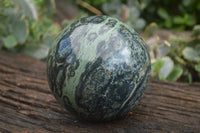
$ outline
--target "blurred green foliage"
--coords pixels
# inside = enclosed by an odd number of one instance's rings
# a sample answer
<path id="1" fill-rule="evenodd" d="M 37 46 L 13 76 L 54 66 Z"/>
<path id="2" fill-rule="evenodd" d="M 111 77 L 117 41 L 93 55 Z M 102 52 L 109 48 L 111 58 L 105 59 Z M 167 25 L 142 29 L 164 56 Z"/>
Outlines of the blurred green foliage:
<path id="1" fill-rule="evenodd" d="M 103 4 L 102 5 L 102 11 L 107 15 L 117 18 L 130 25 L 138 32 L 141 33 L 146 24 L 146 21 L 142 18 L 141 17 L 141 12 L 139 6 L 136 6 L 136 3 L 133 1 L 131 1 L 127 3 L 125 3 L 119 0 L 113 0 L 110 2 L 106 2 Z"/>
<path id="2" fill-rule="evenodd" d="M 128 19 L 124 21 L 134 26 L 133 27 L 137 30 L 137 28 L 139 31 L 144 28 L 144 22 L 148 23 L 155 22 L 161 27 L 168 28 L 176 30 L 190 30 L 195 24 L 199 24 L 200 22 L 200 1 L 198 0 L 184 0 L 180 1 L 168 0 L 82 0 L 101 10 L 107 15 L 112 15 L 120 19 L 123 12 L 122 8 L 125 6 L 129 11 Z M 142 19 L 142 21 L 137 22 L 138 19 Z M 142 26 L 141 25 L 138 29 L 139 22 Z"/>
<path id="3" fill-rule="evenodd" d="M 47 0 L 30 1 L 26 0 L 0 0 L 0 21 L 1 19 L 0 28 L 0 49 L 3 49 L 8 50 L 14 52 L 20 52 L 25 53 L 36 58 L 41 59 L 45 58 L 47 55 L 49 47 L 53 38 L 59 31 L 59 27 L 54 24 L 54 23 L 50 17 L 54 11 L 53 1 Z M 41 52 L 36 52 L 38 51 L 43 51 Z M 39 54 L 34 54 L 37 53 Z"/>
<path id="4" fill-rule="evenodd" d="M 146 24 L 146 23 L 145 19 L 141 17 L 141 10 L 142 12 L 143 5 L 137 2 L 139 1 L 135 0 L 104 0 L 73 0 L 75 1 L 70 0 L 66 0 L 66 1 L 71 3 L 76 4 L 84 11 L 90 15 L 95 15 L 94 13 L 90 12 L 79 5 L 80 1 L 81 1 L 85 2 L 90 5 L 97 9 L 102 11 L 104 15 L 112 16 L 113 17 L 117 18 L 122 21 L 128 24 L 134 28 L 137 32 L 141 33 Z"/>
<path id="5" fill-rule="evenodd" d="M 184 37 L 171 36 L 169 40 L 169 42 L 166 42 L 162 45 L 158 45 L 152 49 L 157 56 L 154 58 L 156 59 L 152 66 L 153 77 L 156 78 L 163 80 L 176 81 L 178 81 L 177 80 L 191 83 L 197 81 L 195 82 L 200 81 L 200 37 L 199 39 L 200 33 L 200 25 L 196 25 L 193 29 L 193 30 L 190 37 L 189 38 L 182 36 Z M 159 53 L 163 53 L 160 57 Z"/>
<path id="6" fill-rule="evenodd" d="M 142 12 L 142 15 L 148 23 L 153 21 L 157 23 L 162 27 L 178 30 L 185 30 L 192 29 L 193 26 L 200 23 L 200 1 L 198 0 L 183 0 L 179 1 L 169 0 L 145 0 L 140 2 L 144 2 L 146 6 Z"/>

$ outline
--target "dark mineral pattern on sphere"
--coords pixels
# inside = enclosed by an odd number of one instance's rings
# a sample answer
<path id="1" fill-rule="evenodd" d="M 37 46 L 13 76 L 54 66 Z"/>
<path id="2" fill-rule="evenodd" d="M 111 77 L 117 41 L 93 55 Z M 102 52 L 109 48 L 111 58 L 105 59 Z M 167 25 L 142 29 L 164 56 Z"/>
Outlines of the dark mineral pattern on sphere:
<path id="1" fill-rule="evenodd" d="M 150 75 L 151 67 L 150 60 L 147 48 L 145 44 L 138 34 L 129 26 L 118 20 L 117 19 L 105 16 L 94 16 L 83 18 L 66 27 L 57 37 L 53 43 L 53 45 L 49 52 L 47 65 L 47 69 L 49 84 L 52 91 L 57 100 L 68 110 L 85 119 L 91 121 L 106 121 L 120 118 L 133 108 L 139 101 L 147 84 Z"/>

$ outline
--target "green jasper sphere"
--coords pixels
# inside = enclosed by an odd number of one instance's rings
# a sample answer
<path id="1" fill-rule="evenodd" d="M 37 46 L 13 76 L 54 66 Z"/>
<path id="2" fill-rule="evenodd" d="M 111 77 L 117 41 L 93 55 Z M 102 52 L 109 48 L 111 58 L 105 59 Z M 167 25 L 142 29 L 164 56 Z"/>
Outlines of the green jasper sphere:
<path id="1" fill-rule="evenodd" d="M 134 107 L 139 101 L 147 84 L 150 75 L 151 67 L 150 60 L 147 48 L 144 42 L 138 34 L 128 25 L 114 18 L 106 16 L 93 16 L 91 17 L 86 17 L 79 20 L 66 27 L 56 38 L 51 49 L 50 49 L 47 61 L 47 69 L 49 85 L 54 95 L 60 104 L 64 106 L 68 110 L 85 119 L 91 121 L 106 121 L 116 119 L 122 117 Z"/>

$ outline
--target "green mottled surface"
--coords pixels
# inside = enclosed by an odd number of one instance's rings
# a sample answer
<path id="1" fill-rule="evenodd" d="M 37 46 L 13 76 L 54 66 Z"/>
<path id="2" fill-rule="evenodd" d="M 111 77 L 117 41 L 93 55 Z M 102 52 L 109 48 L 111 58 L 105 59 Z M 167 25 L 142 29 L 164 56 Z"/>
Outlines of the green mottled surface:
<path id="1" fill-rule="evenodd" d="M 149 55 L 145 44 L 138 34 L 129 26 L 113 18 L 105 16 L 94 16 L 92 17 L 82 18 L 64 29 L 57 37 L 53 43 L 53 45 L 49 52 L 47 67 L 49 84 L 52 91 L 58 101 L 65 107 L 72 112 L 88 120 L 95 121 L 105 121 L 119 118 L 124 115 L 136 105 L 140 99 L 146 86 L 150 73 L 151 68 Z"/>

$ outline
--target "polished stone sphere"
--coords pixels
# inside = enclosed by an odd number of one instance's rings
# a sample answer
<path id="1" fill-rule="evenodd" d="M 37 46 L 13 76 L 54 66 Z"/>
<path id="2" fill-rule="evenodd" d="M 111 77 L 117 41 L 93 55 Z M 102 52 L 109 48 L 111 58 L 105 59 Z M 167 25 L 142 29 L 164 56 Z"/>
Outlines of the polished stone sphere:
<path id="1" fill-rule="evenodd" d="M 53 43 L 48 55 L 47 64 L 48 81 L 51 89 L 58 102 L 71 112 L 89 121 L 107 121 L 120 118 L 132 109 L 139 101 L 147 84 L 150 75 L 151 67 L 149 54 L 146 45 L 139 35 L 128 25 L 114 18 L 106 16 L 94 16 L 90 17 L 86 17 L 79 20 L 66 27 L 57 37 Z"/>

